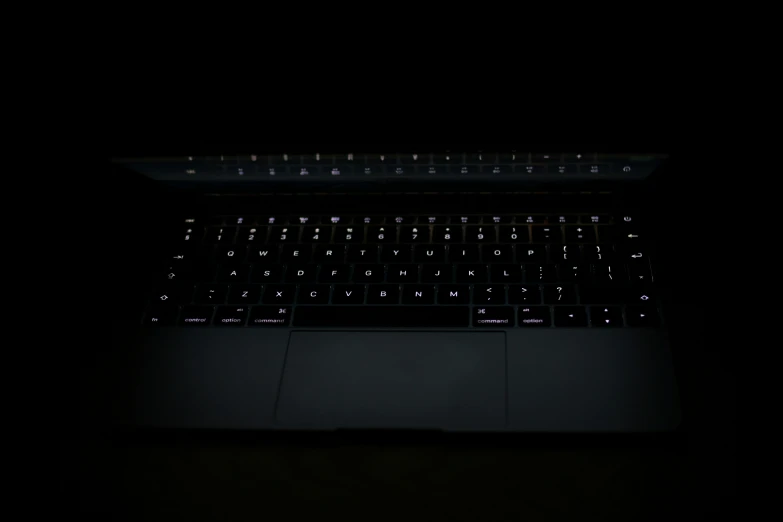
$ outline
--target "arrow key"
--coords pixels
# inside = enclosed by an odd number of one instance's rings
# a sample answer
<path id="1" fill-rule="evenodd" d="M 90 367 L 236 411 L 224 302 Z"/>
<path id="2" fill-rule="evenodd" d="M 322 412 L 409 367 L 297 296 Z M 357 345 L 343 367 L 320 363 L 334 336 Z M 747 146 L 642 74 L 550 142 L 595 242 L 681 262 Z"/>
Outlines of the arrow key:
<path id="1" fill-rule="evenodd" d="M 626 317 L 629 326 L 637 327 L 654 326 L 658 326 L 659 322 L 659 319 L 657 311 L 654 306 L 644 305 L 639 305 L 635 306 L 626 306 Z"/>
<path id="2" fill-rule="evenodd" d="M 621 310 L 619 307 L 613 307 L 595 306 L 591 308 L 591 318 L 592 326 L 597 327 L 619 327 L 623 326 Z"/>
<path id="3" fill-rule="evenodd" d="M 555 317 L 555 326 L 560 327 L 587 327 L 587 318 L 584 307 L 568 306 L 557 306 L 554 313 Z"/>

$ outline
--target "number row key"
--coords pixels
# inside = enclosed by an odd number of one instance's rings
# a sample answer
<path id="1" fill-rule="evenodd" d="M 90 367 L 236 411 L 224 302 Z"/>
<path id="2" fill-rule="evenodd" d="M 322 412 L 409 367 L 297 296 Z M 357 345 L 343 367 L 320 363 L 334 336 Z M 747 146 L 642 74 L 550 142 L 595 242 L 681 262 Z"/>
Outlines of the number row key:
<path id="1" fill-rule="evenodd" d="M 481 243 L 562 243 L 564 238 L 566 242 L 583 243 L 595 243 L 599 238 L 603 241 L 613 238 L 609 227 L 597 227 L 601 232 L 599 237 L 593 225 L 503 225 L 499 226 L 491 225 L 421 225 L 399 226 L 393 225 L 349 225 L 339 226 L 317 225 L 298 226 L 294 225 L 223 227 L 210 227 L 206 229 L 195 225 L 183 227 L 178 238 L 184 242 L 204 242 L 214 244 L 224 243 L 228 244 L 273 243 L 380 243 Z"/>

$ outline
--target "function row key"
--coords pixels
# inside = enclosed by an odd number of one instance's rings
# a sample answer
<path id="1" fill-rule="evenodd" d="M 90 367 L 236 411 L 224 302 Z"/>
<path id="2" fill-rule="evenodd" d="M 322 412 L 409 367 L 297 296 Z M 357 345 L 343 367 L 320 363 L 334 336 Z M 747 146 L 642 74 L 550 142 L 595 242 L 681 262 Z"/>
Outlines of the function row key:
<path id="1" fill-rule="evenodd" d="M 494 175 L 513 174 L 608 174 L 612 172 L 612 165 L 607 163 L 565 163 L 557 161 L 546 164 L 542 161 L 534 164 L 491 162 L 446 162 L 444 157 L 443 162 L 419 164 L 413 163 L 382 162 L 361 164 L 351 164 L 347 162 L 336 164 L 320 164 L 316 162 L 305 164 L 286 164 L 258 165 L 256 172 L 261 175 L 280 176 L 322 177 L 331 176 L 335 177 L 373 175 L 427 175 L 454 174 L 467 175 L 490 174 Z M 243 168 L 243 174 L 254 174 L 252 167 Z M 439 157 L 435 161 L 442 161 Z"/>
<path id="2" fill-rule="evenodd" d="M 332 214 L 328 215 L 284 215 L 268 216 L 244 215 L 216 216 L 208 220 L 209 227 L 267 225 L 334 225 L 361 224 L 368 225 L 391 224 L 403 225 L 410 224 L 427 224 L 431 225 L 448 224 L 508 224 L 512 223 L 523 224 L 609 224 L 610 216 L 601 214 L 525 214 L 473 215 L 469 214 L 433 215 L 394 215 L 374 216 Z M 204 228 L 205 220 L 197 218 L 183 218 L 178 224 L 183 228 Z"/>

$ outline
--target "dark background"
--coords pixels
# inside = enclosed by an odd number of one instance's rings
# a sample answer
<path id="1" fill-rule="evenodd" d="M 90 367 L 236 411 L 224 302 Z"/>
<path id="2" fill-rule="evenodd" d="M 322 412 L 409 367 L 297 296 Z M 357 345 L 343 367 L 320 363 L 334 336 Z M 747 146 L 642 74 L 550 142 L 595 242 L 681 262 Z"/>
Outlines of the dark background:
<path id="1" fill-rule="evenodd" d="M 713 339 L 715 311 L 710 299 L 711 269 L 703 264 L 702 249 L 714 240 L 702 223 L 720 210 L 712 196 L 720 188 L 705 176 L 703 156 L 668 145 L 673 157 L 663 172 L 648 183 L 640 196 L 655 211 L 664 254 L 659 265 L 673 291 L 668 312 L 686 421 L 679 432 L 657 436 L 440 434 L 405 432 L 329 433 L 115 432 L 104 422 L 102 404 L 85 385 L 79 397 L 81 414 L 77 429 L 62 437 L 61 487 L 75 495 L 83 512 L 104 513 L 117 520 L 225 520 L 306 516 L 392 520 L 413 519 L 658 520 L 662 518 L 735 519 L 734 362 L 730 347 Z M 154 221 L 155 209 L 165 207 L 166 196 L 157 196 L 143 180 L 113 170 L 108 189 L 124 196 L 110 201 L 115 222 L 131 238 L 141 222 Z M 120 140 L 111 155 L 162 150 L 155 144 Z M 91 351 L 85 350 L 79 364 L 83 382 L 90 382 Z M 133 258 L 124 258 L 132 274 Z M 617 149 L 616 143 L 596 150 Z M 645 149 L 664 150 L 660 144 Z"/>

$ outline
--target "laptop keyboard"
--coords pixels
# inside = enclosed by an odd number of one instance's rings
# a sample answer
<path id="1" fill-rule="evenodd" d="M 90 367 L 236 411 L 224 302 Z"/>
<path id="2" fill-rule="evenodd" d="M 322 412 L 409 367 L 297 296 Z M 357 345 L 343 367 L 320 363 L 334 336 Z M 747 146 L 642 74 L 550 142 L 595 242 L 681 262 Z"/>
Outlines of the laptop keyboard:
<path id="1" fill-rule="evenodd" d="M 660 326 L 650 258 L 652 249 L 635 217 L 594 214 L 517 214 L 513 215 L 416 215 L 220 216 L 207 220 L 187 217 L 175 226 L 169 248 L 157 271 L 142 322 L 147 326 L 218 327 L 420 327 L 478 328 L 583 327 L 607 328 Z"/>

